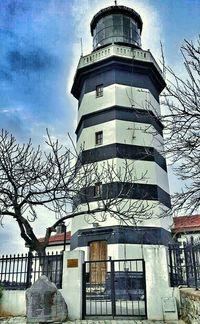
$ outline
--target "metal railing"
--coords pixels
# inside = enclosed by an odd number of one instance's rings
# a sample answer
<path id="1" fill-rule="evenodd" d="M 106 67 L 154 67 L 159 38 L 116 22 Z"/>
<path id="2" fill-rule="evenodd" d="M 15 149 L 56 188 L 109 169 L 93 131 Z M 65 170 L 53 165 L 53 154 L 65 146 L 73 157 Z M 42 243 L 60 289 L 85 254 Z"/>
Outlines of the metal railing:
<path id="1" fill-rule="evenodd" d="M 183 243 L 183 246 L 180 246 L 178 243 L 169 245 L 169 270 L 171 285 L 173 287 L 181 285 L 185 285 L 189 287 L 193 287 L 197 289 L 200 288 L 200 243 L 199 239 L 195 240 L 192 236 L 189 241 Z"/>
<path id="2" fill-rule="evenodd" d="M 37 255 L 30 252 L 27 254 L 7 255 L 3 255 L 0 259 L 0 283 L 5 289 L 12 290 L 23 290 L 28 288 L 42 275 L 46 275 L 58 288 L 62 288 L 62 282 L 63 260 L 63 254 L 57 252 L 54 254 L 47 253 L 46 255 Z"/>

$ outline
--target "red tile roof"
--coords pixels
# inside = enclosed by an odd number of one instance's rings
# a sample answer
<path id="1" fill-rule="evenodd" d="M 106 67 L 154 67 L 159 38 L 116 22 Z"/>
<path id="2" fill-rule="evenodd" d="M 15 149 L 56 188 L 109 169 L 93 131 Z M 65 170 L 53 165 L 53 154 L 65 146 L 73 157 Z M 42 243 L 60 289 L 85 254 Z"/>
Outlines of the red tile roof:
<path id="1" fill-rule="evenodd" d="M 184 216 L 174 217 L 173 220 L 173 229 L 171 230 L 175 231 L 180 230 L 178 231 L 185 230 L 193 230 L 195 231 L 200 230 L 200 215 L 194 215 L 190 216 Z"/>
<path id="2" fill-rule="evenodd" d="M 49 239 L 49 243 L 56 242 L 61 242 L 59 241 L 63 242 L 64 240 L 64 233 L 59 233 L 61 234 L 56 234 L 51 236 Z M 70 232 L 66 232 L 66 239 L 68 242 L 71 238 L 71 232 L 69 231 Z M 43 238 L 42 238 L 38 240 L 40 240 L 41 241 L 45 239 Z"/>

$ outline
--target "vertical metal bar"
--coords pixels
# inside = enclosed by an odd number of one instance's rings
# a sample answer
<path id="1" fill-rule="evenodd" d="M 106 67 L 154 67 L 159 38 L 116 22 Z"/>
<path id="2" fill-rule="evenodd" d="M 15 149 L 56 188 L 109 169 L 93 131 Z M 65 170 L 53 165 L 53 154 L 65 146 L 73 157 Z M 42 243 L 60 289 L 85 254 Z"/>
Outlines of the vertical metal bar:
<path id="1" fill-rule="evenodd" d="M 59 288 L 62 289 L 62 284 L 63 270 L 63 252 L 61 252 L 60 259 L 60 265 L 59 274 L 60 272 L 59 279 Z"/>
<path id="2" fill-rule="evenodd" d="M 189 272 L 188 261 L 186 247 L 186 242 L 184 242 L 183 245 L 184 255 L 185 263 L 186 277 L 186 283 L 189 288 Z"/>
<path id="3" fill-rule="evenodd" d="M 194 249 L 195 251 L 194 240 L 192 236 L 191 238 L 191 245 L 192 257 L 192 261 L 194 273 L 195 287 L 196 290 L 198 290 L 197 276 L 196 261 L 195 257 L 195 253 Z"/>
<path id="4" fill-rule="evenodd" d="M 120 275 L 122 272 L 124 276 L 125 267 L 125 263 L 123 261 L 124 268 L 123 266 L 123 271 L 121 271 L 121 263 L 120 261 L 116 261 L 117 267 L 117 272 L 116 274 L 118 277 L 117 283 L 118 287 L 115 286 L 115 290 L 116 292 L 116 287 L 119 292 L 121 289 L 120 289 L 121 287 L 119 287 L 121 278 L 120 279 Z M 118 301 L 118 309 L 116 309 L 116 316 L 117 315 L 122 315 L 123 311 L 123 302 L 121 296 L 120 299 Z M 125 278 L 122 277 L 122 279 L 124 282 L 125 284 Z M 122 286 L 122 290 L 123 291 L 124 286 L 123 288 Z M 117 310 L 118 310 L 120 311 L 117 312 Z M 116 267 L 115 270 L 116 272 Z M 119 288 L 120 290 L 118 290 Z"/>
<path id="5" fill-rule="evenodd" d="M 0 274 L 0 282 L 4 281 L 2 280 L 3 272 L 3 259 L 4 255 L 3 255 L 0 260 L 1 267 Z"/>
<path id="6" fill-rule="evenodd" d="M 173 270 L 173 284 L 174 286 L 178 286 L 178 266 L 177 257 L 178 249 L 176 245 L 175 244 L 173 251 L 173 266 L 172 264 Z"/>
<path id="7" fill-rule="evenodd" d="M 131 308 L 131 315 L 134 315 L 134 308 L 133 295 L 134 291 L 133 293 L 134 287 L 133 282 L 134 278 L 133 280 L 134 263 L 136 261 L 131 261 L 130 259 L 129 263 L 130 262 L 129 268 L 129 272 L 130 280 L 129 278 L 130 288 L 130 292 Z M 139 305 L 138 303 L 138 307 L 139 309 Z M 140 315 L 140 312 L 139 313 Z"/>
<path id="8" fill-rule="evenodd" d="M 26 285 L 26 289 L 30 287 L 31 283 L 31 275 L 32 259 L 32 253 L 31 249 L 29 249 L 28 256 L 27 272 Z"/>
<path id="9" fill-rule="evenodd" d="M 18 285 L 19 281 L 18 279 L 19 271 L 19 254 L 17 254 L 17 259 L 16 272 L 16 282 Z"/>
<path id="10" fill-rule="evenodd" d="M 66 226 L 64 223 L 64 249 L 63 249 L 65 252 L 66 248 Z"/>
<path id="11" fill-rule="evenodd" d="M 2 258 L 2 262 L 3 276 L 1 277 L 1 281 L 5 281 L 6 283 L 7 269 L 7 257 L 9 256 L 5 255 L 5 257 L 3 254 Z"/>
<path id="12" fill-rule="evenodd" d="M 144 300 L 145 314 L 146 319 L 147 317 L 147 305 L 146 290 L 146 273 L 145 262 L 143 258 L 142 262 L 143 274 L 143 282 L 144 296 Z"/>
<path id="13" fill-rule="evenodd" d="M 98 284 L 97 275 L 99 275 L 98 271 L 99 270 L 95 271 L 95 282 L 94 284 L 95 292 Z M 97 314 L 97 302 L 95 297 L 94 301 L 95 305 L 95 314 Z M 95 260 L 95 268 L 96 270 L 99 265 Z"/>
<path id="14" fill-rule="evenodd" d="M 9 261 L 9 265 L 8 278 L 8 282 L 10 282 L 11 272 L 12 256 L 10 254 Z"/>
<path id="15" fill-rule="evenodd" d="M 111 263 L 111 298 L 112 308 L 112 312 L 113 320 L 116 315 L 116 311 L 115 296 L 115 281 L 114 283 L 115 277 L 115 272 L 114 274 L 115 269 L 115 265 L 114 262 L 116 262 L 112 260 L 110 261 Z"/>
<path id="16" fill-rule="evenodd" d="M 38 256 L 35 254 L 34 254 L 32 259 L 33 265 L 32 263 L 33 272 L 32 270 L 33 280 L 33 284 L 36 280 L 36 278 L 37 270 L 36 265 L 37 263 L 39 268 L 40 266 L 40 260 L 39 256 Z"/>
<path id="17" fill-rule="evenodd" d="M 23 259 L 23 254 L 21 254 L 20 259 L 20 284 L 23 284 L 24 287 L 25 281 L 25 280 L 22 275 L 23 273 L 23 263 L 24 257 Z M 26 267 L 25 268 L 26 270 Z"/>
<path id="18" fill-rule="evenodd" d="M 196 267 L 197 271 L 197 275 L 198 285 L 199 283 L 199 276 L 200 278 L 199 274 L 200 276 L 199 269 L 199 260 L 200 256 L 199 251 L 199 241 L 198 244 L 195 249 L 196 262 L 197 266 Z"/>
<path id="19" fill-rule="evenodd" d="M 86 263 L 84 262 L 82 266 L 83 267 L 82 270 L 83 268 L 82 279 L 82 319 L 85 319 L 86 311 Z"/>
<path id="20" fill-rule="evenodd" d="M 173 274 L 173 269 L 172 254 L 172 250 L 173 252 L 171 245 L 169 245 L 169 260 L 170 274 L 170 283 L 172 287 L 174 287 Z"/>
<path id="21" fill-rule="evenodd" d="M 126 298 L 125 297 L 126 309 L 126 315 L 128 315 L 128 292 L 129 294 L 128 289 L 128 281 L 127 283 L 128 278 L 127 267 L 127 262 L 129 261 L 126 261 L 126 268 L 123 269 L 124 273 L 123 272 L 124 280 L 123 278 L 124 282 L 124 291 Z"/>
<path id="22" fill-rule="evenodd" d="M 93 262 L 94 261 L 90 262 L 89 261 L 90 269 L 90 277 L 89 288 L 90 286 L 89 293 L 89 305 L 90 315 L 91 313 L 91 297 L 92 291 L 91 293 L 92 289 L 91 291 L 92 282 L 93 278 L 92 280 L 92 269 L 91 271 Z M 87 308 L 87 303 L 86 306 Z"/>
<path id="23" fill-rule="evenodd" d="M 12 283 L 16 280 L 14 280 L 15 268 L 15 255 L 14 253 L 13 258 L 12 269 L 11 273 L 12 273 L 11 281 Z"/>
<path id="24" fill-rule="evenodd" d="M 9 255 L 6 255 L 5 264 L 5 278 L 6 282 L 8 279 L 6 278 L 9 278 L 9 274 L 7 277 L 8 270 L 7 272 L 7 265 L 9 269 L 9 264 L 8 259 L 9 261 L 8 256 Z"/>

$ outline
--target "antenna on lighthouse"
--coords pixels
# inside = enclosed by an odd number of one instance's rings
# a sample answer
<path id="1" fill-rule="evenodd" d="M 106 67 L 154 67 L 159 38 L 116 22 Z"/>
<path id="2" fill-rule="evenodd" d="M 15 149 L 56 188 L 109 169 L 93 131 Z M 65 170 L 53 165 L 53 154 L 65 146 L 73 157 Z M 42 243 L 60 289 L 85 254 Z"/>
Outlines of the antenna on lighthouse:
<path id="1" fill-rule="evenodd" d="M 83 50 L 82 37 L 80 38 L 81 48 L 81 58 L 83 55 Z"/>

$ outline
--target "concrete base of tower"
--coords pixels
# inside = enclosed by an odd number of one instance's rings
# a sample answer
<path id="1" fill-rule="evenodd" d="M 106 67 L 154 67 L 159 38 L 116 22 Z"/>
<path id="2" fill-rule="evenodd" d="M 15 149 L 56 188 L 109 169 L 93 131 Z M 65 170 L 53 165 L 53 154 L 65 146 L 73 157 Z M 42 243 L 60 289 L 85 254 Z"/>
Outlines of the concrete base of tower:
<path id="1" fill-rule="evenodd" d="M 102 261 L 102 263 L 97 263 L 103 267 L 88 267 L 89 271 L 95 271 L 95 276 L 98 276 L 98 271 L 105 271 L 103 260 L 120 260 L 116 262 L 115 270 L 119 272 L 122 279 L 125 267 L 127 271 L 134 271 L 138 266 L 138 261 L 144 260 L 144 271 L 147 312 L 147 316 L 148 320 L 176 321 L 178 318 L 176 302 L 176 294 L 179 299 L 179 292 L 174 288 L 170 287 L 168 263 L 168 250 L 167 245 L 173 241 L 171 233 L 161 228 L 121 226 L 112 226 L 81 230 L 78 231 L 72 236 L 71 245 L 72 252 L 82 250 L 84 253 L 85 261 L 92 261 L 91 265 L 96 265 L 95 261 Z M 107 266 L 109 269 L 109 261 Z"/>
<path id="2" fill-rule="evenodd" d="M 79 230 L 72 236 L 71 245 L 72 252 L 80 250 L 84 251 L 85 261 L 92 261 L 88 267 L 89 272 L 95 271 L 95 279 L 99 275 L 98 271 L 105 271 L 103 259 L 104 260 L 121 260 L 116 262 L 115 270 L 120 272 L 120 277 L 123 283 L 123 277 L 124 271 L 136 271 L 138 261 L 144 260 L 145 297 L 147 308 L 147 317 L 149 320 L 176 321 L 178 318 L 176 302 L 179 298 L 179 292 L 177 289 L 170 287 L 168 263 L 168 250 L 167 245 L 173 241 L 171 233 L 161 228 L 121 226 L 105 227 Z M 102 262 L 102 267 L 91 267 L 96 264 L 97 260 Z M 109 268 L 109 261 L 107 262 L 107 271 Z"/>

